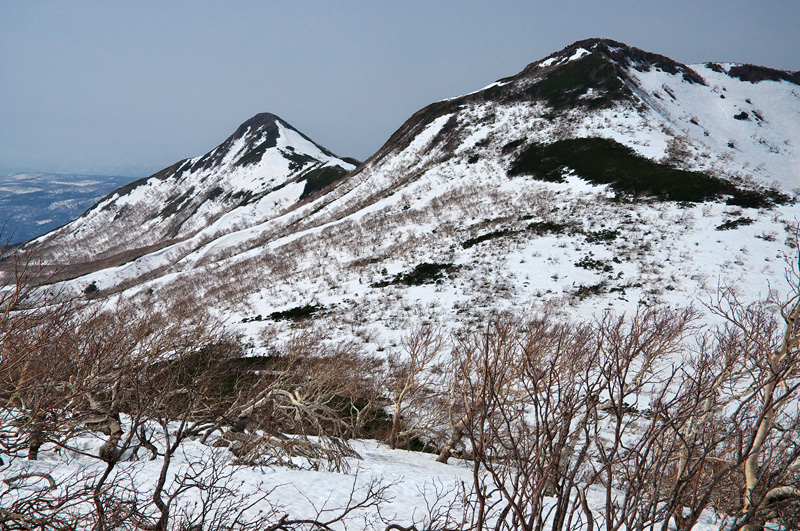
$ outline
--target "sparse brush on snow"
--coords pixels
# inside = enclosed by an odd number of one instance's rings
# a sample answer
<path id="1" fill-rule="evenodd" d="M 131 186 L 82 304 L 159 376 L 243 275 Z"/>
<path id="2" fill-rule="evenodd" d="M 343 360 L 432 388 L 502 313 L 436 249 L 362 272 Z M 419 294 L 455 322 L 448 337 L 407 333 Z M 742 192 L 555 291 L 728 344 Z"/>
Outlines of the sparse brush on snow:
<path id="1" fill-rule="evenodd" d="M 799 506 L 795 473 L 800 462 L 794 443 L 800 434 L 797 358 L 800 275 L 790 270 L 790 297 L 745 305 L 728 289 L 706 308 L 726 323 L 713 329 L 701 324 L 698 310 L 653 306 L 627 316 L 610 313 L 585 321 L 508 314 L 449 335 L 432 326 L 419 327 L 403 339 L 401 352 L 389 358 L 386 374 L 381 359 L 367 356 L 356 343 L 328 343 L 325 338 L 302 330 L 269 357 L 246 358 L 235 339 L 188 302 L 156 312 L 125 305 L 92 309 L 63 294 L 54 297 L 29 285 L 23 266 L 15 287 L 2 296 L 0 394 L 3 436 L 0 446 L 5 484 L 0 519 L 8 526 L 177 529 L 192 522 L 206 529 L 271 525 L 278 529 L 326 529 L 327 521 L 340 521 L 357 508 L 379 518 L 392 485 L 377 482 L 339 507 L 308 517 L 282 512 L 270 489 L 257 493 L 235 482 L 236 475 L 265 466 L 348 472 L 363 458 L 350 441 L 371 433 L 396 446 L 435 448 L 442 463 L 456 457 L 472 470 L 472 479 L 426 523 L 447 520 L 454 529 L 574 529 L 610 523 L 628 528 L 647 528 L 673 522 L 679 530 L 691 529 L 711 510 L 732 529 L 753 529 L 771 521 L 794 527 Z M 49 466 L 53 461 L 85 463 L 63 475 Z M 146 476 L 143 464 L 160 473 Z"/>

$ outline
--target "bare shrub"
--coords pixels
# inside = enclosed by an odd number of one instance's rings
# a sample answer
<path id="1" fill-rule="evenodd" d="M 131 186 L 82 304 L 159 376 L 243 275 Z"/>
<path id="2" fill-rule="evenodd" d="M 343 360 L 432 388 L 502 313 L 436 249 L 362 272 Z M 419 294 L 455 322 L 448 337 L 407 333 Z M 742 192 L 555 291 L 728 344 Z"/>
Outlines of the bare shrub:
<path id="1" fill-rule="evenodd" d="M 401 339 L 402 356 L 395 355 L 389 357 L 389 372 L 386 386 L 392 410 L 391 429 L 388 436 L 388 443 L 392 449 L 402 445 L 408 446 L 412 439 L 422 436 L 430 436 L 444 421 L 443 412 L 446 407 L 443 399 L 443 369 L 442 364 L 445 352 L 445 336 L 435 327 L 429 325 L 416 327 Z"/>
<path id="2" fill-rule="evenodd" d="M 345 439 L 368 432 L 377 412 L 379 390 L 372 376 L 378 372 L 378 361 L 365 355 L 355 343 L 327 344 L 318 334 L 296 333 L 280 351 L 266 361 L 260 377 L 243 381 L 232 404 L 204 434 L 204 440 L 216 431 L 227 428 L 222 440 L 229 440 L 241 460 L 250 463 L 278 463 L 293 466 L 292 457 L 303 457 L 313 468 L 330 467 L 337 470 L 347 467 L 346 457 L 357 457 Z"/>

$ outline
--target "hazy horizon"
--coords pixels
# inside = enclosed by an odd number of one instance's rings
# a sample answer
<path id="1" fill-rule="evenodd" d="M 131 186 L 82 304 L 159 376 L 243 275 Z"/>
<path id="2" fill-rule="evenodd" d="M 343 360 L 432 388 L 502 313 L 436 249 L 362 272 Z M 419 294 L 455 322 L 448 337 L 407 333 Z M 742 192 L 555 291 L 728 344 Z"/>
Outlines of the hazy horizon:
<path id="1" fill-rule="evenodd" d="M 479 89 L 583 38 L 610 38 L 690 64 L 708 61 L 752 63 L 787 70 L 800 70 L 799 3 L 787 0 L 764 3 L 751 1 L 646 3 L 631 0 L 600 2 L 588 0 L 547 3 L 445 1 L 432 4 L 416 1 L 397 4 L 366 2 L 190 2 L 111 4 L 98 1 L 63 3 L 51 0 L 31 3 L 6 3 L 0 26 L 0 70 L 3 82 L 0 112 L 0 175 L 23 171 L 75 174 L 146 176 L 181 159 L 201 155 L 223 141 L 241 123 L 258 112 L 273 112 L 336 154 L 363 159 L 374 153 L 409 116 L 429 103 Z"/>

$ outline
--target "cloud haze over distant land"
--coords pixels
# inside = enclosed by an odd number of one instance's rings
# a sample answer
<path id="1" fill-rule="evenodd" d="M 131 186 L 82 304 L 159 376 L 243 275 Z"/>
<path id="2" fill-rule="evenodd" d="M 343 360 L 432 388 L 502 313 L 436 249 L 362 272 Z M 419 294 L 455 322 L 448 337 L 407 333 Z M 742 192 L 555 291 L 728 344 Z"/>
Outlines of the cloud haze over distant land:
<path id="1" fill-rule="evenodd" d="M 0 27 L 0 174 L 21 171 L 147 175 L 182 158 L 201 155 L 224 139 L 240 123 L 260 111 L 273 112 L 337 154 L 363 159 L 372 154 L 409 115 L 431 102 L 478 89 L 580 39 L 603 36 L 689 63 L 709 61 L 743 62 L 800 71 L 800 2 L 731 0 L 646 2 L 640 0 L 539 2 L 450 0 L 437 2 L 309 1 L 60 2 L 4 2 Z"/>

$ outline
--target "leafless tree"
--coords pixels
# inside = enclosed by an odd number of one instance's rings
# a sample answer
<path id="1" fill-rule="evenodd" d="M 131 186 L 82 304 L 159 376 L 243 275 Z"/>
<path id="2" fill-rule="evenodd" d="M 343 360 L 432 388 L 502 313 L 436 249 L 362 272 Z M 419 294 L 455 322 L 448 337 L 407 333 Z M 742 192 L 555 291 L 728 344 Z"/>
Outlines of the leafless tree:
<path id="1" fill-rule="evenodd" d="M 621 528 L 644 529 L 661 520 L 662 506 L 657 495 L 658 472 L 671 454 L 663 444 L 663 436 L 666 429 L 659 415 L 652 412 L 660 408 L 659 400 L 666 400 L 674 377 L 671 360 L 680 358 L 686 346 L 696 312 L 691 308 L 675 310 L 664 307 L 654 307 L 640 310 L 630 317 L 607 314 L 593 323 L 592 330 L 598 349 L 598 373 L 600 377 L 599 401 L 592 411 L 589 430 L 591 437 L 590 459 L 591 473 L 584 477 L 589 484 L 599 483 L 604 490 L 605 504 L 599 515 L 608 531 L 615 531 Z"/>
<path id="2" fill-rule="evenodd" d="M 89 525 L 90 519 L 83 508 L 89 494 L 88 482 L 93 478 L 85 473 L 75 473 L 62 477 L 54 477 L 50 474 L 42 472 L 21 470 L 13 475 L 7 475 L 0 486 L 0 529 L 7 530 L 49 529 L 57 531 L 71 531 Z"/>
<path id="3" fill-rule="evenodd" d="M 522 322 L 509 319 L 496 320 L 479 334 L 467 334 L 453 347 L 462 416 L 456 424 L 452 441 L 465 436 L 473 467 L 474 510 L 470 526 L 480 529 L 490 524 L 496 529 L 570 529 L 578 523 L 592 526 L 599 518 L 610 531 L 622 528 L 643 529 L 663 518 L 664 504 L 659 497 L 657 467 L 666 465 L 674 452 L 665 450 L 662 439 L 668 427 L 648 410 L 653 394 L 671 386 L 674 374 L 664 364 L 681 353 L 695 315 L 693 309 L 679 310 L 658 307 L 643 310 L 630 317 L 608 315 L 588 323 L 559 323 L 546 317 Z M 605 507 L 596 514 L 586 503 L 586 488 L 604 488 L 606 495 Z"/>
<path id="4" fill-rule="evenodd" d="M 524 323 L 504 319 L 493 322 L 482 333 L 467 336 L 457 343 L 454 350 L 464 415 L 454 427 L 466 436 L 473 463 L 474 510 L 470 525 L 480 530 L 492 522 L 496 529 L 541 529 L 552 508 L 545 505 L 545 496 L 555 496 L 568 500 L 575 487 L 575 477 L 585 457 L 585 448 L 576 448 L 586 426 L 578 419 L 583 401 L 577 376 L 588 369 L 587 360 L 592 351 L 583 328 L 548 323 L 544 318 Z"/>
<path id="5" fill-rule="evenodd" d="M 737 364 L 723 375 L 728 376 L 724 390 L 730 404 L 721 412 L 731 419 L 730 429 L 739 444 L 727 459 L 742 467 L 741 502 L 733 527 L 751 530 L 759 528 L 770 520 L 783 520 L 786 525 L 796 525 L 800 508 L 800 433 L 800 347 L 800 293 L 797 270 L 793 268 L 788 276 L 791 289 L 790 295 L 780 301 L 775 295 L 763 303 L 742 304 L 731 290 L 723 291 L 713 309 L 727 321 L 723 345 L 737 356 Z"/>
<path id="6" fill-rule="evenodd" d="M 443 365 L 445 338 L 441 331 L 430 325 L 414 327 L 401 341 L 402 356 L 390 356 L 389 361 L 389 373 L 386 385 L 392 409 L 392 422 L 388 440 L 390 447 L 394 448 L 414 437 L 422 435 L 428 436 L 443 423 Z"/>

